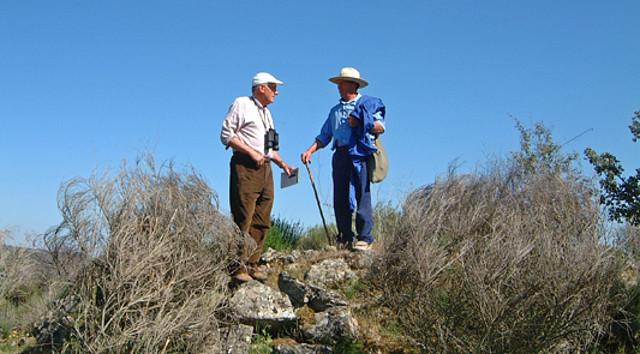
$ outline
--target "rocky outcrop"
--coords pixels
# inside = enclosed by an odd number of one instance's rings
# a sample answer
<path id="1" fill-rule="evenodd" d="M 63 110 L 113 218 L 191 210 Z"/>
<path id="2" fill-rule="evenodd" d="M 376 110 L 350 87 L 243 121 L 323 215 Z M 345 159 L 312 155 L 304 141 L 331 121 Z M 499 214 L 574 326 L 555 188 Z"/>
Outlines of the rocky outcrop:
<path id="1" fill-rule="evenodd" d="M 228 301 L 229 307 L 240 323 L 265 328 L 269 328 L 275 330 L 281 330 L 292 326 L 297 320 L 293 307 L 288 297 L 280 292 L 256 281 L 251 281 L 240 286 L 232 295 Z"/>
<path id="2" fill-rule="evenodd" d="M 330 288 L 337 288 L 352 283 L 356 280 L 356 276 L 355 272 L 351 270 L 349 266 L 345 260 L 341 258 L 333 258 L 324 260 L 317 264 L 313 264 L 305 276 L 305 280 L 308 284 Z"/>
<path id="3" fill-rule="evenodd" d="M 226 303 L 229 317 L 228 326 L 219 329 L 220 342 L 214 344 L 210 351 L 224 353 L 245 353 L 251 351 L 252 336 L 267 332 L 274 339 L 286 337 L 287 343 L 270 344 L 274 353 L 333 353 L 362 339 L 361 327 L 353 313 L 360 305 L 351 304 L 345 297 L 346 290 L 358 282 L 358 278 L 373 262 L 375 255 L 372 251 L 355 253 L 332 251 L 321 253 L 314 251 L 295 252 L 284 254 L 270 250 L 261 257 L 261 270 L 270 276 L 266 283 L 252 281 L 242 284 L 236 284 L 231 281 Z M 36 324 L 33 332 L 40 343 L 63 343 L 68 333 L 67 317 L 79 303 L 77 299 L 70 298 L 58 304 L 51 313 Z"/>
<path id="4" fill-rule="evenodd" d="M 311 250 L 303 253 L 295 251 L 290 254 L 283 254 L 270 250 L 263 254 L 261 260 L 263 272 L 268 273 L 273 281 L 263 285 L 255 280 L 236 287 L 229 299 L 229 305 L 237 320 L 241 323 L 253 326 L 258 334 L 266 328 L 276 337 L 279 329 L 288 328 L 287 332 L 296 334 L 295 343 L 282 344 L 274 346 L 274 353 L 332 353 L 334 347 L 343 347 L 358 340 L 360 336 L 360 327 L 351 309 L 350 304 L 341 291 L 358 282 L 358 272 L 371 263 L 372 252 L 367 252 L 355 254 L 334 252 L 332 257 Z"/>

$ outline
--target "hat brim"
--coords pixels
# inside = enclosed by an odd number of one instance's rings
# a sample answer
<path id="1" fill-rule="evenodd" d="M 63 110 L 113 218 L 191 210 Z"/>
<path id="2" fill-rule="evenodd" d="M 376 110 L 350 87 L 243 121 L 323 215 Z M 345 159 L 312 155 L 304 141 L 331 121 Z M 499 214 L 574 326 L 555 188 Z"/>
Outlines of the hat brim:
<path id="1" fill-rule="evenodd" d="M 363 88 L 367 86 L 368 86 L 368 82 L 362 79 L 341 76 L 337 76 L 329 79 L 332 83 L 339 84 L 337 83 L 341 80 L 345 81 L 349 81 L 358 83 L 359 87 L 359 88 Z"/>

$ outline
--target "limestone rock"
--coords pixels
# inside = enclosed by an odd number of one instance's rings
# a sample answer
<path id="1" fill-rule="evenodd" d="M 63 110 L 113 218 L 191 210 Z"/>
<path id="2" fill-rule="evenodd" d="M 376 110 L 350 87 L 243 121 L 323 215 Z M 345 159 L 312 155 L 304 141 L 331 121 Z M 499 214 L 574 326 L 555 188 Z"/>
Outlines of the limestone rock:
<path id="1" fill-rule="evenodd" d="M 240 324 L 225 328 L 220 330 L 221 338 L 221 342 L 207 349 L 206 352 L 215 353 L 225 353 L 230 354 L 243 353 L 247 353 L 250 351 L 253 332 L 253 327 Z"/>
<path id="2" fill-rule="evenodd" d="M 335 353 L 332 349 L 326 346 L 321 345 L 301 344 L 283 344 L 276 347 L 274 352 L 280 354 L 324 354 Z"/>
<path id="3" fill-rule="evenodd" d="M 308 288 L 308 306 L 316 312 L 322 312 L 326 310 L 331 307 L 344 306 L 348 306 L 349 304 L 342 295 L 336 291 L 317 286 L 309 285 Z"/>
<path id="4" fill-rule="evenodd" d="M 294 307 L 301 307 L 308 303 L 309 299 L 308 287 L 303 283 L 298 280 L 294 277 L 290 275 L 284 270 L 279 276 L 278 281 L 278 286 L 281 291 L 288 295 Z"/>
<path id="5" fill-rule="evenodd" d="M 281 291 L 288 295 L 294 307 L 301 307 L 307 305 L 316 312 L 321 312 L 326 310 L 331 307 L 342 306 L 347 306 L 348 303 L 341 294 L 336 291 L 319 286 L 308 285 L 298 280 L 284 271 L 280 275 L 278 281 L 278 286 Z"/>
<path id="6" fill-rule="evenodd" d="M 283 296 L 282 293 L 263 284 L 255 281 L 251 281 L 241 285 L 229 299 L 229 306 L 240 322 L 249 325 L 264 327 L 271 327 L 273 330 L 294 325 L 297 319 L 290 301 L 287 297 Z"/>
<path id="7" fill-rule="evenodd" d="M 347 263 L 342 258 L 336 258 L 334 259 L 327 259 L 319 263 L 313 265 L 309 270 L 305 276 L 306 283 L 317 286 L 329 288 L 338 288 L 345 284 L 353 282 L 356 278 L 356 274 L 352 271 Z"/>
<path id="8" fill-rule="evenodd" d="M 303 329 L 307 339 L 315 343 L 326 344 L 331 345 L 339 343 L 347 343 L 351 342 L 358 337 L 359 331 L 359 327 L 357 322 L 350 310 L 346 307 L 331 308 L 324 312 L 318 313 L 315 316 L 316 321 L 315 325 L 306 325 Z"/>

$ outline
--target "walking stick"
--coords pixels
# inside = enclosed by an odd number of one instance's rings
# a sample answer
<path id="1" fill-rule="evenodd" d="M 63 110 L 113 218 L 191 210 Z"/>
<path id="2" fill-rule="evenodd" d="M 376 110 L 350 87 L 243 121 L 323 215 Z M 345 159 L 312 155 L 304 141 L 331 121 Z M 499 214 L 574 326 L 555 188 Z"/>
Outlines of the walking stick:
<path id="1" fill-rule="evenodd" d="M 322 209 L 313 177 L 308 162 L 305 162 L 306 167 L 310 177 L 311 182 L 314 192 L 317 203 L 322 220 L 324 228 L 327 238 L 329 245 L 332 245 L 332 243 L 325 220 Z"/>

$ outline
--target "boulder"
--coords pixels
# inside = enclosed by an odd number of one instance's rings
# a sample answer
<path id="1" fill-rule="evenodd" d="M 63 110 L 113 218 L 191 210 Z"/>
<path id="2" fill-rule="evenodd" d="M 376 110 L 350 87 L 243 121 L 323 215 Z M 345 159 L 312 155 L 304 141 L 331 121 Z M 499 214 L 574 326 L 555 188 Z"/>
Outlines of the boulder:
<path id="1" fill-rule="evenodd" d="M 306 339 L 314 343 L 333 345 L 343 343 L 350 343 L 358 338 L 359 330 L 358 324 L 348 307 L 333 307 L 324 312 L 316 313 L 315 317 L 316 323 L 312 325 L 306 323 L 303 329 Z"/>
<path id="2" fill-rule="evenodd" d="M 250 351 L 251 347 L 253 331 L 253 327 L 245 325 L 240 324 L 220 329 L 221 341 L 213 346 L 207 349 L 206 352 L 215 353 L 225 353 L 229 354 L 242 353 L 247 353 Z"/>
<path id="3" fill-rule="evenodd" d="M 289 299 L 280 292 L 256 281 L 250 281 L 240 286 L 229 299 L 229 307 L 241 323 L 261 328 L 269 328 L 276 330 L 293 326 L 297 320 L 293 307 Z"/>
<path id="4" fill-rule="evenodd" d="M 281 354 L 325 354 L 335 353 L 332 349 L 328 347 L 323 345 L 301 344 L 283 344 L 275 347 L 274 353 Z"/>
<path id="5" fill-rule="evenodd" d="M 319 286 L 305 284 L 283 270 L 278 279 L 278 286 L 281 291 L 288 295 L 294 307 L 298 308 L 307 305 L 315 312 L 321 312 L 326 310 L 331 307 L 342 306 L 348 306 L 348 303 L 341 294 L 336 291 Z"/>
<path id="6" fill-rule="evenodd" d="M 301 307 L 308 303 L 309 299 L 309 295 L 308 288 L 304 283 L 298 280 L 294 277 L 290 275 L 285 271 L 280 273 L 278 280 L 278 286 L 281 291 L 288 295 L 290 300 L 294 307 Z"/>
<path id="7" fill-rule="evenodd" d="M 346 300 L 343 295 L 333 290 L 317 286 L 309 285 L 308 288 L 308 306 L 316 312 L 322 312 L 332 307 L 344 306 L 348 306 L 349 304 Z"/>
<path id="8" fill-rule="evenodd" d="M 349 265 L 342 258 L 335 258 L 333 259 L 326 259 L 319 263 L 312 265 L 311 267 L 305 276 L 305 283 L 313 285 L 328 288 L 339 288 L 346 284 L 349 284 L 356 280 L 356 273 L 350 269 Z"/>

